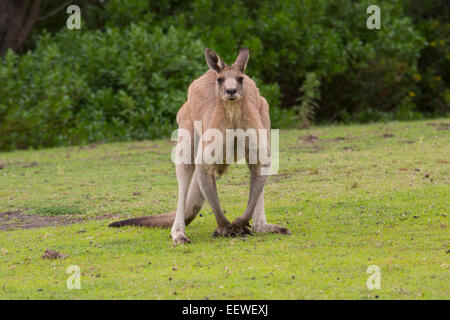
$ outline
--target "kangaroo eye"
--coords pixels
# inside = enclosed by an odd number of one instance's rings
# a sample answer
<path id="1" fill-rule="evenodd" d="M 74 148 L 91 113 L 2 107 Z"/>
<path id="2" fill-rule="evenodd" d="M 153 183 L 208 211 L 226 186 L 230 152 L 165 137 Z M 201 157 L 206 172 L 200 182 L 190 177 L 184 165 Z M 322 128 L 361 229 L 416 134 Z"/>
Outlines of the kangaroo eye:
<path id="1" fill-rule="evenodd" d="M 217 79 L 218 84 L 222 84 L 224 80 L 224 79 L 225 78 L 221 77 Z"/>
<path id="2" fill-rule="evenodd" d="M 238 77 L 237 80 L 241 85 L 243 82 L 243 77 Z"/>

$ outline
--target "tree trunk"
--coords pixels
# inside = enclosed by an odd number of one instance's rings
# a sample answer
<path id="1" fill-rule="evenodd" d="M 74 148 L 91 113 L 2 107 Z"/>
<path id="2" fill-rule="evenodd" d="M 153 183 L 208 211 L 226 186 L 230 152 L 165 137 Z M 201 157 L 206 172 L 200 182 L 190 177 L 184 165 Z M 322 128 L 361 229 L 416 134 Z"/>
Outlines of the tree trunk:
<path id="1" fill-rule="evenodd" d="M 38 19 L 42 0 L 0 0 L 0 57 L 4 56 L 9 48 L 16 52 L 21 52 L 26 39 L 32 28 Z"/>

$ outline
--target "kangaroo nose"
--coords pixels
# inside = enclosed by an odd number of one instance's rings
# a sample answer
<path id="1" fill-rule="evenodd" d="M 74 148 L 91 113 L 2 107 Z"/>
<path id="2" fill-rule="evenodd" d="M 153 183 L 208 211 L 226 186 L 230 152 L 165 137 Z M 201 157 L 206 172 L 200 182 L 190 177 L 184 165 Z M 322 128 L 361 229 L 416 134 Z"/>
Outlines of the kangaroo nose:
<path id="1" fill-rule="evenodd" d="M 236 94 L 236 91 L 238 90 L 234 89 L 227 89 L 226 92 L 228 95 L 232 95 Z"/>

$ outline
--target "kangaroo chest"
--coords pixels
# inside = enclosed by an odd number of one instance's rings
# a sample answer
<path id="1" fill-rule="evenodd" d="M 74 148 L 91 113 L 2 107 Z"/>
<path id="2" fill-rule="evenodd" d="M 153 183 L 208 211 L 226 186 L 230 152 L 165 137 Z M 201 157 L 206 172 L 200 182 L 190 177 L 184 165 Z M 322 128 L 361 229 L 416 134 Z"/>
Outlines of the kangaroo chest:
<path id="1" fill-rule="evenodd" d="M 245 120 L 243 117 L 242 106 L 237 104 L 233 104 L 231 103 L 229 104 L 224 106 L 224 124 L 227 129 L 243 129 L 246 127 Z"/>

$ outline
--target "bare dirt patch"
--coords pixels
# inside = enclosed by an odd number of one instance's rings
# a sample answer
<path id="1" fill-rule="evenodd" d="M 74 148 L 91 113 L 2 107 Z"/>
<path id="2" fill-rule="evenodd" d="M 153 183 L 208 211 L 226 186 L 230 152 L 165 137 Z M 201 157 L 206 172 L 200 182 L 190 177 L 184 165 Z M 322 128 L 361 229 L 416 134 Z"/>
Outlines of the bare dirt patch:
<path id="1" fill-rule="evenodd" d="M 436 130 L 440 131 L 445 130 L 449 130 L 450 126 L 450 122 L 444 122 L 438 123 L 432 122 L 434 123 L 428 123 L 427 126 L 432 126 L 436 128 Z"/>
<path id="2" fill-rule="evenodd" d="M 302 143 L 307 143 L 326 142 L 335 142 L 344 141 L 348 139 L 343 137 L 338 137 L 331 139 L 321 139 L 317 136 L 310 134 L 307 135 L 299 137 L 299 142 Z"/>
<path id="3" fill-rule="evenodd" d="M 40 165 L 39 163 L 35 161 L 29 162 L 24 159 L 20 159 L 16 160 L 8 161 L 1 163 L 0 164 L 0 170 L 7 167 L 15 167 L 30 168 L 39 167 Z"/>
<path id="4" fill-rule="evenodd" d="M 34 214 L 28 214 L 21 211 L 16 211 L 14 212 L 8 212 L 0 213 L 0 230 L 4 231 L 16 229 L 25 229 L 45 227 L 52 226 L 67 225 L 77 223 L 81 223 L 90 219 L 85 217 L 61 216 L 49 216 Z M 110 218 L 115 217 L 112 215 L 102 215 L 91 219 L 97 220 L 101 220 Z"/>
<path id="5" fill-rule="evenodd" d="M 42 258 L 45 259 L 53 260 L 56 259 L 63 259 L 67 257 L 66 255 L 60 252 L 53 250 L 51 250 L 47 249 L 43 255 Z"/>
<path id="6" fill-rule="evenodd" d="M 331 139 L 321 139 L 317 136 L 312 134 L 308 134 L 298 138 L 298 144 L 302 145 L 303 146 L 301 147 L 306 149 L 308 153 L 318 153 L 323 150 L 324 150 L 323 144 L 325 143 L 334 142 L 339 142 L 347 140 L 347 138 L 342 137 L 338 137 Z"/>
<path id="7" fill-rule="evenodd" d="M 302 142 L 311 143 L 320 141 L 319 140 L 319 138 L 317 136 L 310 134 L 303 136 L 299 138 L 299 141 Z"/>

